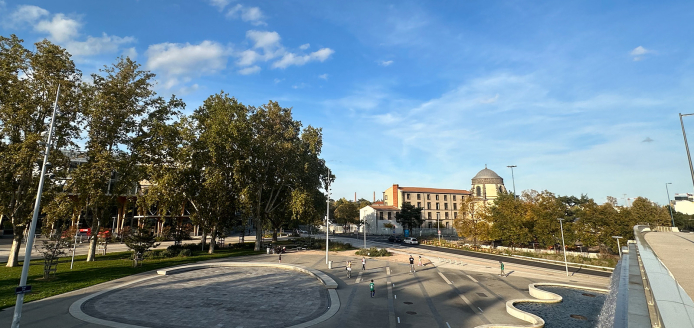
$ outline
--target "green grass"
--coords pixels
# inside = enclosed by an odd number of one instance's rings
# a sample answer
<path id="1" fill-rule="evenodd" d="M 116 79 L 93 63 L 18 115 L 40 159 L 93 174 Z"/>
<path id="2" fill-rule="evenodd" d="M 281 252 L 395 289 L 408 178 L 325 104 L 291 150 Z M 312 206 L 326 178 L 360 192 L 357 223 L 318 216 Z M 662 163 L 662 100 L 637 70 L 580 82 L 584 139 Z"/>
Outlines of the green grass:
<path id="1" fill-rule="evenodd" d="M 193 256 L 150 259 L 145 259 L 141 267 L 132 268 L 131 252 L 125 252 L 111 253 L 97 257 L 96 261 L 86 263 L 86 256 L 76 256 L 73 270 L 70 270 L 70 257 L 65 257 L 60 259 L 56 276 L 50 280 L 43 280 L 43 260 L 32 260 L 29 271 L 28 284 L 32 286 L 32 293 L 25 295 L 25 302 L 33 301 L 102 283 L 108 281 L 143 272 L 182 264 L 220 258 L 260 254 L 264 252 L 256 252 L 251 249 L 235 249 L 225 248 L 215 249 L 214 255 L 199 251 L 193 252 Z M 20 278 L 22 267 L 7 268 L 3 265 L 0 269 L 0 310 L 15 305 L 16 297 L 14 290 L 18 285 Z"/>

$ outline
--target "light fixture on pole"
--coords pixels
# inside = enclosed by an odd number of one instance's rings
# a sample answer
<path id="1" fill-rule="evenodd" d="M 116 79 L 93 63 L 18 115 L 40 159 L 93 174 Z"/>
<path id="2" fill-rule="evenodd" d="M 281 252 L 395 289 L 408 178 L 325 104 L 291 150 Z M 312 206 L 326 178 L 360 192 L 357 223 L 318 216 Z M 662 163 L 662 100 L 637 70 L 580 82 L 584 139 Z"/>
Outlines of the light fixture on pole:
<path id="1" fill-rule="evenodd" d="M 619 239 L 624 238 L 621 236 L 612 236 L 612 238 L 615 238 L 617 240 L 619 256 L 621 257 L 622 255 L 622 251 L 620 245 Z"/>
<path id="2" fill-rule="evenodd" d="M 514 168 L 518 166 L 514 165 L 510 165 L 506 167 L 509 167 L 511 169 L 512 173 L 513 190 L 514 196 L 514 201 L 516 198 L 515 181 L 513 169 Z"/>
<path id="3" fill-rule="evenodd" d="M 672 223 L 671 221 L 671 225 L 673 228 L 675 227 L 674 218 L 672 210 L 672 205 L 670 201 L 668 185 L 673 183 L 666 183 L 666 190 L 668 198 L 668 206 L 670 213 Z"/>
<path id="4" fill-rule="evenodd" d="M 329 264 L 329 223 L 330 191 L 330 171 L 328 168 L 327 184 L 326 182 L 327 188 L 327 202 L 326 200 L 327 205 L 325 221 L 326 223 L 326 264 Z"/>
<path id="5" fill-rule="evenodd" d="M 562 244 L 563 252 L 565 263 L 565 267 L 567 276 L 569 276 L 568 268 L 568 264 L 566 254 L 565 244 L 564 242 L 563 223 L 564 218 L 558 218 L 560 225 L 562 240 Z"/>
<path id="6" fill-rule="evenodd" d="M 693 167 L 689 149 L 687 139 L 683 122 L 682 118 L 686 116 L 690 116 L 694 115 L 694 113 L 688 114 L 683 114 L 679 113 L 679 115 L 684 141 L 685 146 L 688 158 L 689 168 L 690 166 L 690 173 L 692 178 L 693 188 L 694 186 L 694 167 Z"/>
<path id="7" fill-rule="evenodd" d="M 58 106 L 58 102 L 60 87 L 58 83 L 58 88 L 54 104 L 46 146 L 37 193 L 32 220 L 29 229 L 29 233 L 25 248 L 25 252 L 19 286 L 16 290 L 17 296 L 13 319 L 11 327 L 16 328 L 20 327 L 21 314 L 24 298 L 24 292 L 32 289 L 26 285 L 31 258 L 31 252 L 33 247 L 39 212 L 40 212 L 41 198 L 43 188 L 46 174 L 47 166 L 51 166 L 48 162 L 49 154 L 53 141 L 53 133 L 55 124 L 55 118 Z"/>

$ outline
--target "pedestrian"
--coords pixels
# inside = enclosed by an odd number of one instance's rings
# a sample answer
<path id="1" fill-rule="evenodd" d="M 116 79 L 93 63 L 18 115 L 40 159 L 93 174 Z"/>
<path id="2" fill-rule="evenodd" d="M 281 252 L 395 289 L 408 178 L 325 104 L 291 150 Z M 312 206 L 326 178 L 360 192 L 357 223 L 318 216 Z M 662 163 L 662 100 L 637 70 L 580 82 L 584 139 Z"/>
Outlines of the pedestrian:
<path id="1" fill-rule="evenodd" d="M 410 268 L 411 269 L 410 272 L 416 272 L 415 269 L 414 263 L 414 259 L 411 254 L 409 258 Z"/>
<path id="2" fill-rule="evenodd" d="M 279 254 L 279 262 L 280 264 L 282 259 L 282 255 L 280 252 Z"/>
<path id="3" fill-rule="evenodd" d="M 352 262 L 351 261 L 347 261 L 346 270 L 347 270 L 348 278 L 351 278 L 352 264 Z"/>
<path id="4" fill-rule="evenodd" d="M 365 270 L 365 265 L 366 261 L 364 256 L 362 259 L 362 270 Z"/>
<path id="5" fill-rule="evenodd" d="M 504 263 L 501 261 L 499 261 L 501 273 L 500 272 L 500 276 L 505 276 L 504 267 Z"/>
<path id="6" fill-rule="evenodd" d="M 370 289 L 371 297 L 372 299 L 375 295 L 375 286 L 373 280 L 373 278 L 370 283 Z"/>
<path id="7" fill-rule="evenodd" d="M 422 262 L 422 258 L 420 254 L 419 258 L 419 262 L 418 266 L 423 266 Z"/>

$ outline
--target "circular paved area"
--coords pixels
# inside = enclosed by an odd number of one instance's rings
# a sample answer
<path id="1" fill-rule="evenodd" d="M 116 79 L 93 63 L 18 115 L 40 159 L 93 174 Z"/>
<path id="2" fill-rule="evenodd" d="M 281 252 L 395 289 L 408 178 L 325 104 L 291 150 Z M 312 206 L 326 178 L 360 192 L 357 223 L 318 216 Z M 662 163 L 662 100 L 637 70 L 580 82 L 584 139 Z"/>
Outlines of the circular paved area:
<path id="1" fill-rule="evenodd" d="M 180 328 L 187 327 L 287 327 L 311 320 L 326 312 L 329 302 L 327 290 L 314 277 L 296 271 L 265 267 L 220 267 L 195 270 L 148 280 L 103 294 L 87 301 L 81 308 L 86 314 L 98 318 L 123 323 L 155 328 L 165 327 Z"/>

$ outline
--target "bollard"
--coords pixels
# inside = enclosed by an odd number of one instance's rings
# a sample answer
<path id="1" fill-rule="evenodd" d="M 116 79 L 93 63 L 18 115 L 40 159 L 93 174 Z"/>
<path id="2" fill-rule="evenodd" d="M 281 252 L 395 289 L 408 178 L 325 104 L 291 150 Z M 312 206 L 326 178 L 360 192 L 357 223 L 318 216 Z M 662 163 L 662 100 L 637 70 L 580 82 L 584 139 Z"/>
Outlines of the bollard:
<path id="1" fill-rule="evenodd" d="M 328 269 L 332 269 L 332 265 L 333 261 L 328 261 Z"/>
<path id="2" fill-rule="evenodd" d="M 271 250 L 269 246 L 267 249 L 267 254 L 270 254 L 270 250 Z"/>

